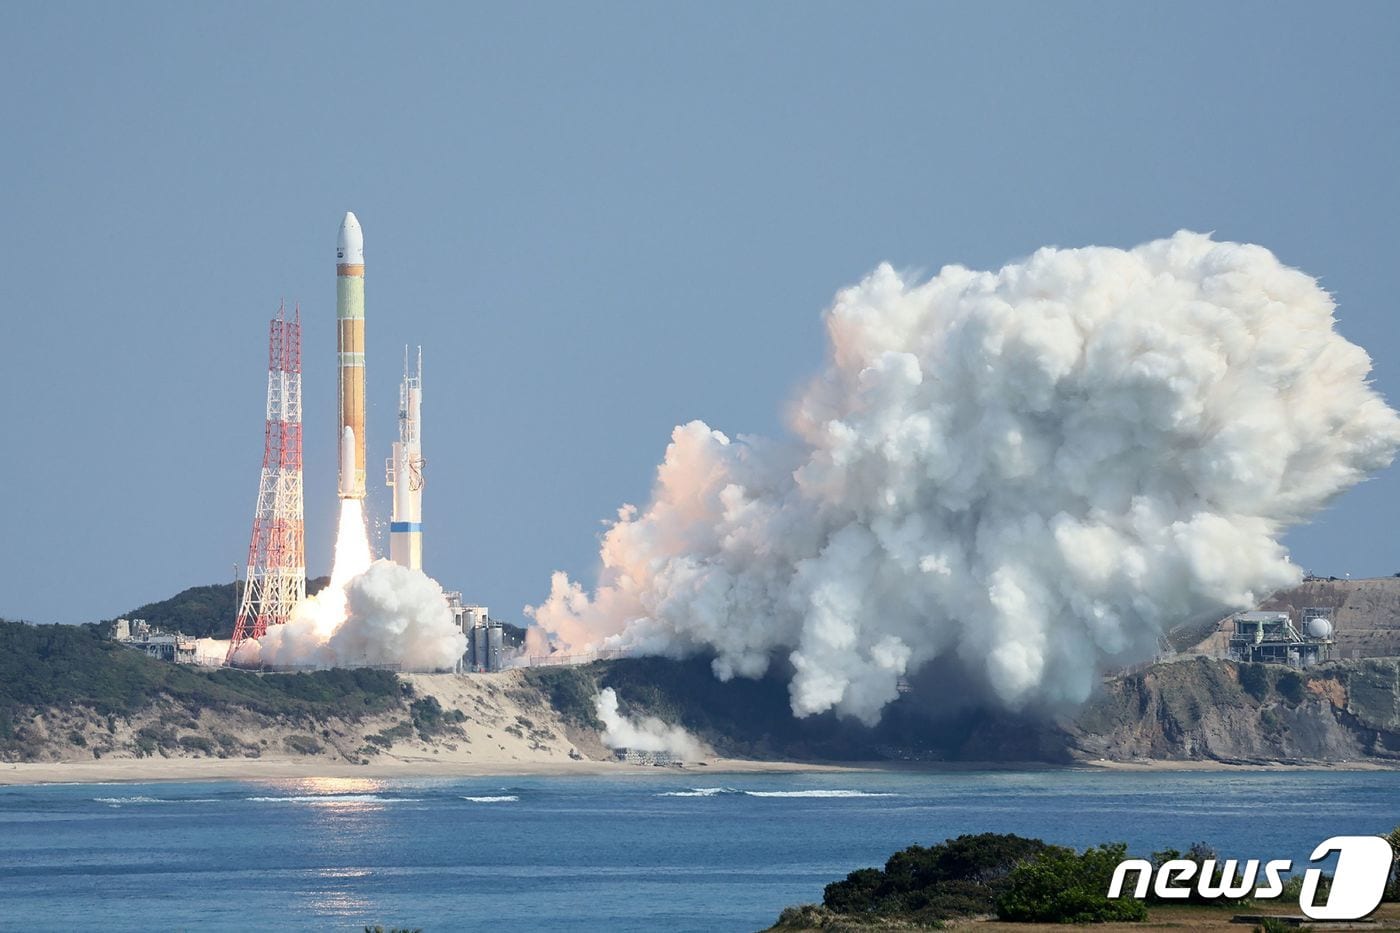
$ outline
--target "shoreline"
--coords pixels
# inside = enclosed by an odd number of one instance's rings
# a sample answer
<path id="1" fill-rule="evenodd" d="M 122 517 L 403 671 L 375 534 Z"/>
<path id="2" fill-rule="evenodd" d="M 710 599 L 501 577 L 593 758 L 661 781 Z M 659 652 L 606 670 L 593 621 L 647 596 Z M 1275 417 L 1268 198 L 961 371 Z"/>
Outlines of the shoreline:
<path id="1" fill-rule="evenodd" d="M 341 779 L 356 778 L 375 780 L 418 778 L 547 777 L 615 775 L 700 777 L 716 774 L 846 773 L 950 773 L 976 771 L 1026 772 L 1037 771 L 1113 772 L 1122 774 L 1183 772 L 1400 771 L 1400 762 L 1368 761 L 1322 762 L 1248 762 L 1153 760 L 1115 761 L 1081 761 L 1065 764 L 1042 762 L 801 762 L 717 758 L 681 766 L 650 766 L 603 760 L 521 762 L 441 760 L 420 757 L 383 759 L 364 765 L 311 757 L 279 757 L 275 758 L 134 758 L 93 761 L 0 763 L 0 787 L 89 784 L 125 784 L 181 782 Z"/>

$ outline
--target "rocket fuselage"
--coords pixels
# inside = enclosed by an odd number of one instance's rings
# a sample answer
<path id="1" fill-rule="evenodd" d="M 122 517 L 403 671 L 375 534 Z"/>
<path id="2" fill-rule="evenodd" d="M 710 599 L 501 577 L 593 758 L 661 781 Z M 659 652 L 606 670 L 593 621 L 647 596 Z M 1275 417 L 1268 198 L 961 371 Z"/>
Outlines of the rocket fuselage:
<path id="1" fill-rule="evenodd" d="M 338 439 L 342 448 L 348 443 L 353 447 L 353 454 L 342 449 L 338 461 L 341 471 L 338 487 L 341 498 L 366 498 L 365 417 L 364 264 L 362 231 L 355 214 L 347 212 L 340 228 L 337 249 L 337 334 L 339 389 L 338 398 L 339 406 Z M 354 476 L 344 476 L 346 468 L 353 463 Z"/>
<path id="2" fill-rule="evenodd" d="M 387 465 L 387 484 L 393 488 L 393 509 L 390 530 L 390 559 L 410 569 L 422 570 L 422 488 L 424 482 L 421 437 L 422 366 L 421 347 L 418 356 L 416 375 L 409 372 L 406 347 L 404 377 L 400 391 L 400 438 L 393 446 L 393 454 Z"/>

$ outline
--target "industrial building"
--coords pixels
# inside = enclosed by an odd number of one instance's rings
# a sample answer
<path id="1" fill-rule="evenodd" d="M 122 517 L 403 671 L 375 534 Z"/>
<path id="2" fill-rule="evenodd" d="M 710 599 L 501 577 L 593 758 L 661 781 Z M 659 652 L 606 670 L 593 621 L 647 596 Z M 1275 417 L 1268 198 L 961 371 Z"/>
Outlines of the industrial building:
<path id="1" fill-rule="evenodd" d="M 150 625 L 146 620 L 121 618 L 115 621 L 112 637 L 118 643 L 141 651 L 154 659 L 178 663 L 197 663 L 197 639 L 180 633 L 167 633 Z"/>
<path id="2" fill-rule="evenodd" d="M 1233 631 L 1229 639 L 1229 657 L 1237 661 L 1282 664 L 1294 667 L 1308 667 L 1331 658 L 1334 641 L 1334 629 L 1329 617 L 1332 611 L 1324 607 L 1303 608 L 1300 625 L 1296 628 L 1288 611 L 1257 611 L 1236 613 L 1232 618 Z"/>
<path id="3" fill-rule="evenodd" d="M 448 593 L 448 600 L 453 612 L 456 624 L 466 637 L 466 650 L 456 668 L 456 672 L 495 672 L 503 669 L 505 657 L 505 645 L 504 628 L 502 622 L 490 618 L 488 607 L 462 604 L 460 593 Z"/>

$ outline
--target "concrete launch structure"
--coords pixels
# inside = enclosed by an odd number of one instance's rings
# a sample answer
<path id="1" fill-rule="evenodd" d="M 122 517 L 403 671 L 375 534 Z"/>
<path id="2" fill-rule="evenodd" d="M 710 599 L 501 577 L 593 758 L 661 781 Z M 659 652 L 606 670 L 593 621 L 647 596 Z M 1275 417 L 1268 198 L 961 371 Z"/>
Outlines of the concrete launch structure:
<path id="1" fill-rule="evenodd" d="M 399 440 L 394 443 L 392 454 L 386 465 L 386 484 L 393 489 L 392 517 L 390 527 L 390 558 L 394 562 L 411 569 L 422 570 L 422 488 L 424 484 L 421 444 L 422 356 L 420 346 L 417 359 L 416 372 L 410 374 L 407 347 L 405 351 L 404 375 L 400 390 L 399 417 Z"/>
<path id="2" fill-rule="evenodd" d="M 366 494 L 365 417 L 364 270 L 363 237 L 360 225 L 353 212 L 346 212 L 340 227 L 337 246 L 337 316 L 339 403 L 338 437 L 341 449 L 337 462 L 340 466 L 338 489 L 341 498 L 364 499 Z"/>

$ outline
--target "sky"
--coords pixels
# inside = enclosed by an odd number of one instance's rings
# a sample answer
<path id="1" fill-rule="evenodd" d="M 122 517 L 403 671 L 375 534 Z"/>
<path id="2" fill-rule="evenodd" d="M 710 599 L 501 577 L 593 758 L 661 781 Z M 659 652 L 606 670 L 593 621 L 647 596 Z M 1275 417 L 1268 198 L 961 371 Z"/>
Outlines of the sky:
<path id="1" fill-rule="evenodd" d="M 24 2 L 8 6 L 0 47 L 0 616 L 44 622 L 95 622 L 198 584 L 229 581 L 246 557 L 262 456 L 267 323 L 283 299 L 303 313 L 307 561 L 311 575 L 328 573 L 336 513 L 334 245 L 341 216 L 353 209 L 365 231 L 370 503 L 380 548 L 387 550 L 388 496 L 378 470 L 394 437 L 403 346 L 424 347 L 425 570 L 507 621 L 546 597 L 553 569 L 592 582 L 603 523 L 625 502 L 643 503 L 673 426 L 697 418 L 729 434 L 782 434 L 788 402 L 824 359 L 821 315 L 836 293 L 882 263 L 929 275 L 948 263 L 995 269 L 1044 245 L 1129 247 L 1186 228 L 1262 245 L 1322 281 L 1338 300 L 1339 331 L 1373 355 L 1375 385 L 1393 404 L 1400 399 L 1400 341 L 1393 276 L 1400 247 L 1399 5 L 971 3 L 94 4 Z M 1375 577 L 1400 571 L 1400 476 L 1393 466 L 1284 539 L 1296 562 L 1314 573 Z"/>

